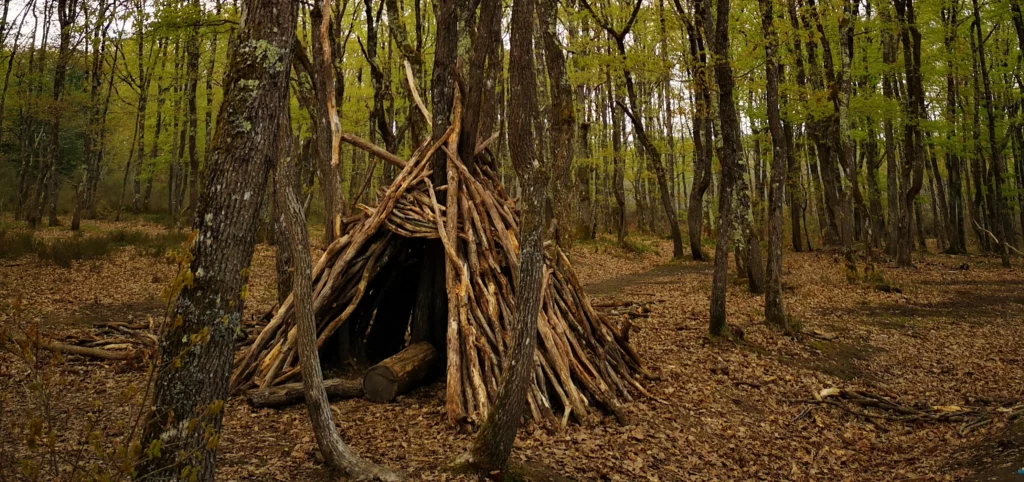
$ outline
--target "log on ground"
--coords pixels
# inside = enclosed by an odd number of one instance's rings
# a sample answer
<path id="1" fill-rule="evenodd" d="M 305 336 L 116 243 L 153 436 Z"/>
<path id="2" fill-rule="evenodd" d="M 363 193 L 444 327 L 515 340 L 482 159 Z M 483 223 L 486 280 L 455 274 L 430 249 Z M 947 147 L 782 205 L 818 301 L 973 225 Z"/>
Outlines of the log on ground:
<path id="1" fill-rule="evenodd" d="M 302 383 L 298 382 L 272 387 L 252 390 L 248 393 L 247 400 L 251 406 L 259 408 L 280 408 L 300 403 L 305 400 Z M 363 393 L 361 379 L 348 379 L 336 378 L 323 381 L 327 393 L 328 399 L 332 401 L 360 397 Z"/>
<path id="2" fill-rule="evenodd" d="M 368 400 L 379 403 L 386 403 L 416 387 L 429 375 L 437 359 L 437 352 L 429 342 L 419 342 L 411 345 L 395 355 L 368 369 L 363 380 L 363 391 Z"/>

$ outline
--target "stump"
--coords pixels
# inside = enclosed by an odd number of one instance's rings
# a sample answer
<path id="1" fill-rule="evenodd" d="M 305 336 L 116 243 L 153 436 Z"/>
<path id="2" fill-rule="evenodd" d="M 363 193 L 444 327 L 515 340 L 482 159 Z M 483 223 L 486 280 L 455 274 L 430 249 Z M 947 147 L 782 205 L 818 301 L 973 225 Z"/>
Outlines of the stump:
<path id="1" fill-rule="evenodd" d="M 252 390 L 248 393 L 247 401 L 251 406 L 259 408 L 278 408 L 293 405 L 304 401 L 304 395 L 302 383 L 298 382 L 267 388 Z M 325 380 L 324 384 L 328 399 L 332 401 L 341 399 L 356 398 L 362 395 L 363 391 L 361 382 L 357 379 L 342 379 L 338 378 Z"/>
<path id="2" fill-rule="evenodd" d="M 379 403 L 386 403 L 414 388 L 429 375 L 437 358 L 437 352 L 429 342 L 418 342 L 407 347 L 395 355 L 368 369 L 363 378 L 363 392 L 368 400 Z"/>

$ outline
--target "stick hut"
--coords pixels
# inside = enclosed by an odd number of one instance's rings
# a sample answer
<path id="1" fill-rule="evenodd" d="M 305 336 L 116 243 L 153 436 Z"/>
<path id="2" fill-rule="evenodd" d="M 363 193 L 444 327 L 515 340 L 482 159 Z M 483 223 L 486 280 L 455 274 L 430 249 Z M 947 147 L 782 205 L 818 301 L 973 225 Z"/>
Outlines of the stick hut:
<path id="1" fill-rule="evenodd" d="M 343 139 L 403 168 L 374 207 L 358 205 L 359 213 L 345 221 L 345 235 L 331 243 L 313 268 L 314 305 L 318 326 L 318 345 L 323 360 L 338 356 L 375 363 L 418 341 L 414 325 L 419 276 L 427 257 L 443 251 L 446 277 L 443 293 L 447 293 L 447 314 L 435 322 L 433 341 L 445 368 L 447 416 L 452 423 L 483 421 L 495 399 L 508 345 L 518 277 L 518 217 L 512 200 L 502 191 L 492 156 L 487 155 L 486 142 L 477 149 L 476 161 L 467 166 L 456 155 L 460 128 L 457 123 L 431 145 L 424 144 L 406 162 L 365 141 L 348 136 Z M 622 332 L 594 308 L 585 294 L 566 255 L 554 244 L 547 246 L 543 301 L 539 315 L 533 386 L 526 396 L 534 420 L 582 421 L 597 408 L 624 420 L 621 403 L 633 400 L 633 393 L 647 393 L 638 380 L 649 375 Z M 252 344 L 238 353 L 231 382 L 232 391 L 276 386 L 300 380 L 293 298 L 289 296 Z M 431 158 L 437 152 L 447 156 L 447 186 L 435 187 L 431 181 Z M 440 242 L 444 249 L 433 251 L 428 246 Z"/>

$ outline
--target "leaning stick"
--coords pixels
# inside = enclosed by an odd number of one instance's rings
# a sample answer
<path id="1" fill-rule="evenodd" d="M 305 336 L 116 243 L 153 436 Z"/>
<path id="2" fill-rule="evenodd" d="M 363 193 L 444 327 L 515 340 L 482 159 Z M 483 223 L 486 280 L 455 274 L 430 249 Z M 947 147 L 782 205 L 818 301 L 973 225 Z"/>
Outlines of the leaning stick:
<path id="1" fill-rule="evenodd" d="M 426 120 L 428 125 L 432 123 L 432 116 L 424 104 L 418 92 L 412 70 L 412 66 L 407 59 L 404 63 L 406 78 L 408 83 L 411 95 L 415 103 Z"/>
<path id="2" fill-rule="evenodd" d="M 366 151 L 381 159 L 390 163 L 400 168 L 406 167 L 406 161 L 367 140 L 351 134 L 345 133 L 341 135 L 341 140 Z"/>

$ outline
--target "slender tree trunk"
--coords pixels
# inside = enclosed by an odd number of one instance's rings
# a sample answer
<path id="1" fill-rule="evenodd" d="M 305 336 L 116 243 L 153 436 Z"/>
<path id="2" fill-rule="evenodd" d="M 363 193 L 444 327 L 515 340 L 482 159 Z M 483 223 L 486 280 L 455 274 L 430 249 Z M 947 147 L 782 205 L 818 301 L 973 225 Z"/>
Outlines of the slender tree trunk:
<path id="1" fill-rule="evenodd" d="M 198 24 L 187 33 L 185 49 L 186 61 L 186 83 L 185 88 L 187 143 L 187 151 L 189 162 L 189 201 L 188 212 L 194 212 L 198 205 L 200 193 L 200 162 L 197 144 L 197 133 L 198 123 L 197 100 L 199 73 L 200 52 L 199 45 L 199 29 Z M 198 0 L 190 0 L 191 6 L 196 15 L 201 14 L 201 8 Z"/>
<path id="2" fill-rule="evenodd" d="M 62 103 L 65 83 L 71 55 L 71 43 L 72 29 L 78 14 L 78 0 L 57 0 L 57 9 L 59 29 L 59 48 L 55 66 L 52 96 L 52 107 L 49 136 L 49 145 L 45 169 L 47 210 L 49 227 L 59 225 L 56 212 L 59 192 L 58 187 L 58 166 L 61 162 L 61 144 L 60 139 L 63 110 Z"/>
<path id="3" fill-rule="evenodd" d="M 694 164 L 693 185 L 689 194 L 687 215 L 688 233 L 692 260 L 703 261 L 706 257 L 702 250 L 703 207 L 705 194 L 711 182 L 711 148 L 710 137 L 712 122 L 709 115 L 711 71 L 708 67 L 705 46 L 705 37 L 700 33 L 704 23 L 703 15 L 707 13 L 703 10 L 697 9 L 697 25 L 687 25 L 689 49 L 696 65 L 693 70 L 694 86 L 693 140 L 694 146 Z M 677 5 L 677 9 L 682 11 L 682 7 Z"/>
<path id="4" fill-rule="evenodd" d="M 534 126 L 539 116 L 537 106 L 537 83 L 533 52 L 534 0 L 514 0 L 512 10 L 510 52 L 510 81 L 509 130 L 512 160 L 524 192 L 521 198 L 525 205 L 522 213 L 520 233 L 521 238 L 519 280 L 516 296 L 516 308 L 511 331 L 512 335 L 495 403 L 475 439 L 472 452 L 475 462 L 487 472 L 505 469 L 526 407 L 526 395 L 533 374 L 537 324 L 543 286 L 544 263 L 543 244 L 544 240 L 543 211 L 549 179 L 543 151 L 536 148 Z"/>
<path id="5" fill-rule="evenodd" d="M 1008 171 L 1005 165 L 1001 144 L 997 140 L 996 113 L 988 64 L 986 55 L 985 40 L 983 36 L 979 4 L 977 0 L 972 0 L 974 21 L 974 30 L 977 36 L 977 50 L 984 90 L 983 102 L 987 120 L 992 176 L 993 217 L 992 222 L 1000 244 L 999 253 L 1001 257 L 1003 266 L 1010 267 L 1009 250 L 1008 246 L 1015 245 L 1015 234 L 1009 204 L 1003 189 L 1003 181 Z M 913 26 L 914 42 L 919 65 L 920 49 L 920 35 Z M 912 0 L 906 0 L 908 4 L 908 16 L 913 17 Z"/>
<path id="6" fill-rule="evenodd" d="M 422 41 L 421 22 L 419 12 L 419 1 L 415 3 L 416 14 L 415 39 L 411 38 L 404 22 L 397 0 L 384 0 L 387 9 L 389 32 L 398 47 L 404 62 L 408 62 L 415 83 L 414 86 L 422 97 L 426 92 L 423 86 L 423 61 L 421 47 Z M 406 93 L 408 106 L 407 119 L 410 126 L 412 145 L 417 146 L 427 139 L 427 121 L 419 111 L 412 96 L 412 91 L 407 82 L 402 82 Z"/>
<path id="7" fill-rule="evenodd" d="M 783 201 L 789 160 L 788 137 L 785 132 L 779 106 L 779 85 L 780 69 L 777 58 L 778 39 L 774 25 L 773 0 L 758 0 L 761 6 L 762 28 L 765 40 L 766 66 L 766 107 L 772 142 L 772 158 L 769 194 L 767 279 L 765 293 L 765 314 L 767 323 L 785 332 L 790 331 L 789 321 L 786 316 L 782 296 Z M 793 227 L 799 233 L 798 224 Z"/>
<path id="8" fill-rule="evenodd" d="M 291 156 L 291 127 L 290 116 L 282 112 L 278 137 L 280 157 L 276 174 L 275 190 L 277 194 L 277 204 L 281 210 L 284 245 L 277 248 L 289 250 L 294 263 L 293 292 L 297 330 L 297 342 L 305 402 L 320 452 L 328 466 L 360 480 L 402 481 L 399 475 L 364 460 L 353 452 L 340 437 L 334 423 L 324 384 L 317 347 L 316 321 L 313 305 L 312 268 L 309 249 L 309 241 L 304 214 L 293 187 L 297 178 Z"/>
<path id="9" fill-rule="evenodd" d="M 924 118 L 924 94 L 920 69 L 921 37 L 917 29 L 913 0 L 895 0 L 897 18 L 902 26 L 900 34 L 902 40 L 907 82 L 907 93 L 905 106 L 907 114 L 904 130 L 904 148 L 905 165 L 902 170 L 903 202 L 899 220 L 900 237 L 897 247 L 897 266 L 908 267 L 912 265 L 913 236 L 912 227 L 912 216 L 916 197 L 922 186 L 924 162 L 921 157 L 924 146 L 920 123 Z"/>
<path id="10" fill-rule="evenodd" d="M 627 233 L 624 177 L 625 171 L 625 159 L 622 152 L 623 125 L 624 121 L 621 109 L 615 107 L 618 94 L 617 89 L 610 76 L 606 73 L 609 107 L 611 111 L 612 128 L 613 160 L 612 188 L 615 198 L 617 219 L 615 219 L 616 226 L 617 242 L 619 246 L 624 246 Z"/>
<path id="11" fill-rule="evenodd" d="M 102 144 L 100 140 L 102 133 L 104 108 L 100 104 L 100 87 L 102 83 L 102 60 L 105 53 L 106 41 L 106 25 L 107 2 L 101 2 L 98 6 L 99 11 L 92 32 L 92 42 L 89 103 L 88 102 L 89 119 L 84 146 L 85 164 L 82 168 L 82 179 L 76 188 L 75 205 L 70 229 L 77 232 L 80 228 L 81 219 L 95 195 L 92 177 L 99 172 L 99 162 L 102 151 Z"/>
<path id="12" fill-rule="evenodd" d="M 209 46 L 208 54 L 209 58 L 206 70 L 205 83 L 206 94 L 205 103 L 204 126 L 204 153 L 211 149 L 211 141 L 214 128 L 213 120 L 214 102 L 214 90 L 213 81 L 218 47 L 219 33 L 217 29 L 213 29 L 212 36 Z M 220 0 L 216 1 L 214 14 L 218 17 L 222 14 L 222 4 Z"/>
<path id="13" fill-rule="evenodd" d="M 341 126 L 336 107 L 334 70 L 332 64 L 334 58 L 329 37 L 331 14 L 331 2 L 327 0 L 316 0 L 313 5 L 310 14 L 313 30 L 311 37 L 312 61 L 316 98 L 315 134 L 318 172 L 324 205 L 325 226 L 324 243 L 328 244 L 341 235 L 340 230 L 340 221 L 344 208 L 340 191 L 341 187 L 339 175 Z M 357 182 L 358 177 L 352 177 L 353 182 Z"/>
<path id="14" fill-rule="evenodd" d="M 152 190 L 155 167 L 160 155 L 160 146 L 161 136 L 163 129 L 163 112 L 166 101 L 166 95 L 169 87 L 162 84 L 162 75 L 163 69 L 161 68 L 156 70 L 157 96 L 157 102 L 153 144 L 150 153 L 150 166 L 147 180 L 143 195 L 143 210 L 148 211 L 152 196 Z M 167 43 L 166 39 L 162 39 L 158 42 L 160 51 L 160 59 L 166 62 L 167 54 Z M 207 151 L 210 149 L 211 143 L 207 142 Z"/>
<path id="15" fill-rule="evenodd" d="M 955 149 L 945 149 L 945 160 L 949 191 L 947 216 L 948 224 L 949 254 L 966 254 L 966 242 L 964 222 L 964 213 L 962 183 L 963 160 Z M 957 98 L 959 86 L 956 79 L 954 63 L 958 28 L 957 14 L 959 8 L 952 8 L 948 5 L 943 7 L 942 12 L 945 30 L 944 43 L 947 56 L 946 67 L 947 71 L 946 80 L 946 101 L 944 111 L 944 115 L 949 127 L 946 139 L 948 145 L 952 146 L 956 143 L 958 128 Z"/>
<path id="16" fill-rule="evenodd" d="M 219 123 L 206 164 L 209 176 L 195 213 L 193 227 L 198 233 L 191 252 L 191 280 L 178 295 L 171 319 L 179 320 L 162 333 L 152 402 L 153 412 L 149 415 L 141 442 L 147 453 L 136 465 L 137 480 L 177 480 L 182 477 L 202 481 L 213 480 L 216 454 L 237 332 L 241 327 L 241 314 L 245 303 L 244 289 L 255 243 L 255 234 L 269 174 L 277 155 L 275 146 L 281 115 L 288 105 L 288 82 L 296 24 L 295 4 L 281 0 L 245 0 L 243 19 L 235 38 L 229 62 Z M 265 54 L 269 51 L 279 53 L 272 58 Z"/>
<path id="17" fill-rule="evenodd" d="M 551 136 L 550 148 L 552 183 L 549 190 L 555 221 L 554 241 L 565 251 L 569 252 L 572 246 L 572 228 L 575 224 L 573 217 L 573 194 L 576 190 L 572 181 L 572 164 L 574 160 L 576 117 L 572 88 L 569 82 L 564 52 L 558 42 L 556 23 L 558 12 L 557 0 L 539 0 L 537 16 L 543 41 L 548 82 L 550 86 L 551 99 L 548 122 Z"/>
<path id="18" fill-rule="evenodd" d="M 896 256 L 899 243 L 899 220 L 901 216 L 899 164 L 896 150 L 893 117 L 891 113 L 886 112 L 883 118 L 884 149 L 886 162 L 887 188 L 888 224 L 886 252 L 889 256 Z M 882 80 L 882 86 L 883 96 L 891 101 L 895 101 L 895 80 L 893 72 L 896 68 L 896 38 L 889 27 L 893 24 L 888 8 L 883 8 L 880 15 L 883 23 L 887 28 L 882 29 L 882 49 L 883 61 L 887 67 Z"/>
<path id="19" fill-rule="evenodd" d="M 149 74 L 146 70 L 144 48 L 144 29 L 140 29 L 137 38 L 137 56 L 138 70 L 137 87 L 139 92 L 137 120 L 138 124 L 136 130 L 138 134 L 135 169 L 135 177 L 133 195 L 133 211 L 138 212 L 144 212 L 144 207 L 148 205 L 143 199 L 143 189 L 141 189 L 141 182 L 147 170 L 145 166 L 145 131 L 148 102 L 149 80 Z M 144 17 L 144 12 L 140 11 L 135 17 L 141 22 Z"/>
<path id="20" fill-rule="evenodd" d="M 722 140 L 718 155 L 722 169 L 722 180 L 719 192 L 719 216 L 710 308 L 710 333 L 716 336 L 724 334 L 726 326 L 726 315 L 725 306 L 726 298 L 729 244 L 733 226 L 732 199 L 733 189 L 743 172 L 738 159 L 742 155 L 741 134 L 739 120 L 733 95 L 734 87 L 733 75 L 729 57 L 729 26 L 730 0 L 717 0 L 717 15 L 713 26 L 710 14 L 706 16 L 705 32 L 714 32 L 711 48 L 719 95 L 719 113 Z M 700 7 L 709 13 L 711 0 L 699 0 Z"/>

